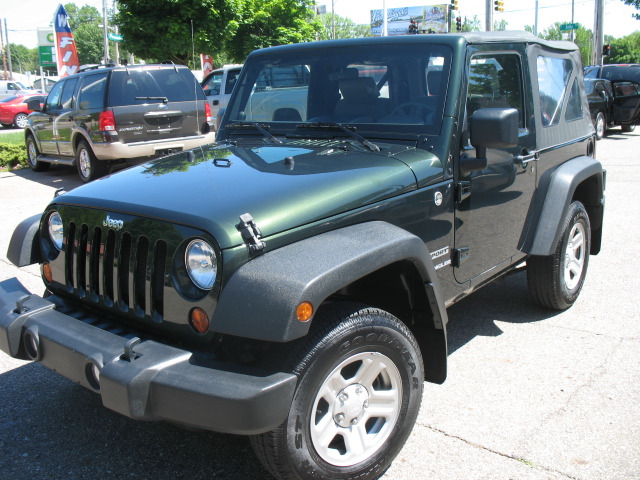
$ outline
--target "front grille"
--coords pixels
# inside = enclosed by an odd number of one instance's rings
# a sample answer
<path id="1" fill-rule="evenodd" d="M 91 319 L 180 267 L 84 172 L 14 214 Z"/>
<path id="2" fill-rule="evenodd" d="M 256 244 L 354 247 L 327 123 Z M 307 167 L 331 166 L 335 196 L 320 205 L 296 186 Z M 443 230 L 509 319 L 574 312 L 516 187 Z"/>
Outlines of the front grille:
<path id="1" fill-rule="evenodd" d="M 157 240 L 153 243 L 144 235 L 134 236 L 131 232 L 117 231 L 111 228 L 95 227 L 71 222 L 64 230 L 69 233 L 66 240 L 65 273 L 65 282 L 68 290 L 78 296 L 109 307 L 117 306 L 123 311 L 132 311 L 139 316 L 149 316 L 156 320 L 161 320 L 164 312 L 164 291 L 168 249 L 165 240 Z"/>

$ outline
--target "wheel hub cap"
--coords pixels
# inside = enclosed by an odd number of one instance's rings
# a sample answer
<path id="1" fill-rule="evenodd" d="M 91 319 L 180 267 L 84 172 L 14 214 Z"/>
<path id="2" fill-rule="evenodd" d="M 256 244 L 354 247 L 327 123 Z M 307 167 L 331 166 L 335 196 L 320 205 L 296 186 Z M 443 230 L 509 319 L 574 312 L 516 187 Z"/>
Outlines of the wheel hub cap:
<path id="1" fill-rule="evenodd" d="M 337 396 L 333 410 L 333 417 L 336 424 L 341 427 L 346 428 L 356 424 L 361 420 L 368 405 L 369 399 L 369 395 L 366 388 L 359 384 L 352 384 L 341 391 Z"/>
<path id="2" fill-rule="evenodd" d="M 566 286 L 569 290 L 573 289 L 579 284 L 584 267 L 585 256 L 584 241 L 585 243 L 586 232 L 582 224 L 577 223 L 571 228 L 565 252 L 564 261 L 564 278 Z"/>

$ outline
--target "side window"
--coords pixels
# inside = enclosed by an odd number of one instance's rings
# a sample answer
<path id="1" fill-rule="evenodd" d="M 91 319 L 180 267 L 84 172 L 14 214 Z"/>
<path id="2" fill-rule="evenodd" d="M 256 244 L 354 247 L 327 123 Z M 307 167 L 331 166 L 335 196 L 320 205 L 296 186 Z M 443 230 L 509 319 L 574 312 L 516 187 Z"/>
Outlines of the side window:
<path id="1" fill-rule="evenodd" d="M 8 83 L 7 86 L 7 90 L 19 90 L 19 87 L 14 83 Z"/>
<path id="2" fill-rule="evenodd" d="M 61 95 L 63 87 L 66 82 L 62 81 L 55 84 L 48 96 L 46 101 L 45 108 L 46 111 L 54 110 L 59 108 L 59 102 Z"/>
<path id="3" fill-rule="evenodd" d="M 104 100 L 106 83 L 108 72 L 101 72 L 99 73 L 85 76 L 82 83 L 78 96 L 78 103 L 79 109 L 83 110 L 100 109 L 104 108 Z"/>
<path id="4" fill-rule="evenodd" d="M 537 68 L 540 97 L 540 115 L 543 126 L 552 126 L 558 124 L 563 103 L 568 93 L 569 83 L 573 69 L 571 60 L 566 58 L 562 58 L 542 56 L 538 56 L 537 61 Z"/>
<path id="5" fill-rule="evenodd" d="M 227 72 L 227 75 L 225 87 L 225 94 L 231 94 L 233 90 L 233 88 L 239 75 L 240 71 L 241 70 L 233 70 Z"/>
<path id="6" fill-rule="evenodd" d="M 484 54 L 476 55 L 471 58 L 469 73 L 469 84 L 467 98 L 467 115 L 469 116 L 479 108 L 516 108 L 519 113 L 519 127 L 524 129 L 524 98 L 522 84 L 522 72 L 520 56 L 516 54 L 502 53 L 500 54 Z"/>
<path id="7" fill-rule="evenodd" d="M 570 94 L 566 109 L 565 116 L 565 121 L 570 121 L 579 119 L 583 117 L 582 103 L 580 94 L 580 90 L 577 77 L 573 83 Z"/>
<path id="8" fill-rule="evenodd" d="M 214 73 L 206 82 L 203 86 L 203 90 L 207 96 L 214 95 L 219 95 L 221 90 L 222 76 L 224 75 L 221 73 Z"/>
<path id="9" fill-rule="evenodd" d="M 66 81 L 65 83 L 60 102 L 61 108 L 66 109 L 70 109 L 74 107 L 73 96 L 78 79 L 74 78 Z"/>

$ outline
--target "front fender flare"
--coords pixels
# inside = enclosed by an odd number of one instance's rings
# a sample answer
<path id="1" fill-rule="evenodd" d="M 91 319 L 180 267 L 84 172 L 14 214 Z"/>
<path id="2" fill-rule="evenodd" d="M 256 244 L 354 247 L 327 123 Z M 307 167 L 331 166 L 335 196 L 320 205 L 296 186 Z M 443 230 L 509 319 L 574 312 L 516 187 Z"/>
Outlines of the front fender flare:
<path id="1" fill-rule="evenodd" d="M 400 228 L 384 222 L 375 221 L 346 227 L 312 237 L 264 254 L 248 262 L 233 274 L 223 289 L 211 323 L 211 330 L 221 333 L 277 342 L 287 342 L 306 335 L 312 321 L 302 322 L 296 318 L 296 308 L 301 302 L 309 301 L 316 311 L 323 301 L 341 288 L 386 266 L 402 260 L 411 261 L 416 267 L 421 277 L 431 303 L 435 328 L 444 332 L 447 321 L 447 316 L 436 273 L 426 246 L 420 238 Z"/>
<path id="2" fill-rule="evenodd" d="M 22 221 L 15 229 L 10 241 L 7 253 L 8 260 L 18 267 L 22 267 L 40 262 L 40 235 L 39 230 L 41 214 L 37 214 Z"/>

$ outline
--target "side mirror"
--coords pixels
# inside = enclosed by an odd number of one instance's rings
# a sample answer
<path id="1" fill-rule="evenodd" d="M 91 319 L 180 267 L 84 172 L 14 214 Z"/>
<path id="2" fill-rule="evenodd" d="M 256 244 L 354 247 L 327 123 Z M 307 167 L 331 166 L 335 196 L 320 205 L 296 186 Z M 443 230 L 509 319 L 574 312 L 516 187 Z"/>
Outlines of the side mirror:
<path id="1" fill-rule="evenodd" d="M 42 100 L 38 98 L 34 98 L 27 101 L 27 106 L 29 110 L 36 111 L 42 111 L 41 104 Z"/>
<path id="2" fill-rule="evenodd" d="M 482 108 L 475 111 L 472 115 L 470 121 L 471 145 L 476 148 L 476 158 L 486 158 L 486 148 L 508 148 L 518 146 L 518 136 L 519 114 L 518 110 L 511 108 Z"/>

